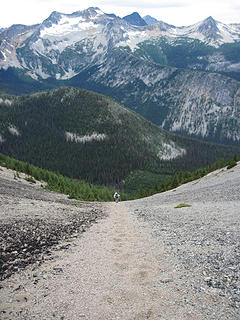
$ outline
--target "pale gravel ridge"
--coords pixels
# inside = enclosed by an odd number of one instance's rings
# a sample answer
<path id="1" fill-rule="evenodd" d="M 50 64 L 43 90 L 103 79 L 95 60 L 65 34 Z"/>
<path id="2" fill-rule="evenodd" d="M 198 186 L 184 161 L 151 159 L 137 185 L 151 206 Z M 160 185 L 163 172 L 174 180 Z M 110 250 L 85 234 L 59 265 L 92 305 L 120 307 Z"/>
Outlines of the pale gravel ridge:
<path id="1" fill-rule="evenodd" d="M 174 190 L 140 200 L 117 203 L 95 204 L 97 209 L 104 211 L 105 217 L 94 224 L 84 233 L 59 243 L 59 250 L 51 250 L 51 256 L 41 264 L 35 263 L 1 282 L 0 299 L 0 319 L 41 320 L 55 319 L 122 320 L 144 320 L 148 319 L 175 320 L 239 320 L 240 266 L 239 240 L 240 187 L 240 164 L 230 170 L 220 170 L 209 175 L 200 180 L 182 186 Z M 68 200 L 62 202 L 60 194 L 57 200 L 53 201 L 55 213 L 60 212 L 63 205 L 69 205 Z M 187 208 L 175 209 L 174 206 L 184 202 L 192 205 Z M 62 249 L 66 244 L 70 245 L 66 251 Z M 38 200 L 34 201 L 36 210 Z M 6 195 L 2 194 L 2 201 Z"/>
<path id="2" fill-rule="evenodd" d="M 152 235 L 152 239 L 156 246 L 164 246 L 166 256 L 173 257 L 178 261 L 175 266 L 176 270 L 180 270 L 181 275 L 185 283 L 179 286 L 187 305 L 195 311 L 193 319 L 197 319 L 201 316 L 205 319 L 211 320 L 240 319 L 240 161 L 237 166 L 229 170 L 225 168 L 213 172 L 198 180 L 181 186 L 173 190 L 147 198 L 124 203 L 125 207 L 132 216 L 137 218 L 143 228 Z M 188 204 L 192 207 L 178 208 L 174 207 L 182 203 Z"/>

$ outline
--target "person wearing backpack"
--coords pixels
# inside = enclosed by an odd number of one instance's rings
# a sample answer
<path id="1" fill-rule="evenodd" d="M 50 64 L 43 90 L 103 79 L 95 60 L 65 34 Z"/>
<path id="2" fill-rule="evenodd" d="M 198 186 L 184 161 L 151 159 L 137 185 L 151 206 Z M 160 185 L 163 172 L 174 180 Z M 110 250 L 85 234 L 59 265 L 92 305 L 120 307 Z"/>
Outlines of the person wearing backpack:
<path id="1" fill-rule="evenodd" d="M 114 200 L 117 204 L 118 203 L 120 196 L 121 195 L 117 193 L 119 192 L 115 192 L 113 198 L 114 196 Z"/>

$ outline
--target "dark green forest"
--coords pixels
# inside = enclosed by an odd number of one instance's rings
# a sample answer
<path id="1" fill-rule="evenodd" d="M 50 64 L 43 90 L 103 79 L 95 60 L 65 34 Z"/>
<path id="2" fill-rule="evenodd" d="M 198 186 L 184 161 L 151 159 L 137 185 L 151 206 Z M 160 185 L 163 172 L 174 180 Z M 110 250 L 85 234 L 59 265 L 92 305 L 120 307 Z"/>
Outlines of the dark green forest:
<path id="1" fill-rule="evenodd" d="M 139 45 L 139 49 L 136 50 L 134 54 L 138 57 L 146 59 L 162 65 L 172 66 L 178 68 L 190 69 L 194 66 L 194 70 L 205 70 L 209 63 L 208 57 L 215 54 L 223 57 L 226 61 L 230 61 L 232 63 L 238 63 L 240 58 L 240 42 L 228 43 L 224 43 L 217 48 L 207 44 L 199 40 L 195 39 L 178 38 L 173 43 L 169 42 L 167 38 L 163 37 L 156 42 L 148 41 L 143 42 Z M 220 72 L 234 79 L 240 80 L 240 72 Z"/>
<path id="2" fill-rule="evenodd" d="M 129 110 L 121 106 L 109 98 L 95 93 L 80 89 L 65 87 L 45 92 L 19 96 L 7 96 L 1 95 L 0 110 L 0 152 L 4 154 L 17 159 L 70 178 L 83 180 L 89 183 L 119 188 L 132 194 L 145 188 L 151 188 L 151 185 L 160 184 L 180 171 L 192 171 L 205 166 L 222 158 L 229 160 L 236 154 L 240 154 L 240 147 L 234 146 L 227 146 L 203 142 L 173 134 L 163 130 Z M 169 160 L 161 160 L 158 155 L 165 144 L 184 149 L 185 153 L 183 156 Z M 76 139 L 67 139 L 67 133 L 75 134 Z M 103 138 L 98 139 L 93 136 L 99 135 Z M 86 137 L 92 137 L 88 141 Z"/>
<path id="3" fill-rule="evenodd" d="M 47 170 L 42 169 L 25 162 L 20 161 L 4 155 L 0 153 L 0 166 L 17 171 L 14 175 L 15 180 L 20 178 L 20 172 L 27 174 L 26 180 L 30 183 L 35 184 L 36 180 L 46 182 L 46 186 L 42 185 L 46 189 L 68 195 L 70 199 L 74 199 L 82 201 L 112 201 L 114 190 L 110 188 L 95 185 L 87 183 L 83 180 L 71 179 Z M 217 169 L 219 169 L 227 166 L 227 169 L 230 169 L 237 165 L 237 161 L 240 161 L 240 156 L 235 155 L 233 158 L 227 161 L 223 159 L 218 161 L 203 168 L 198 169 L 192 172 L 188 171 L 180 171 L 170 178 L 161 183 L 150 184 L 149 187 L 138 191 L 127 193 L 121 193 L 121 200 L 131 200 L 149 196 L 158 193 L 167 191 L 175 188 L 183 184 L 200 178 Z M 142 177 L 142 173 L 139 173 L 141 178 L 147 179 L 146 175 Z"/>
<path id="4" fill-rule="evenodd" d="M 49 190 L 54 191 L 68 195 L 70 199 L 75 199 L 83 201 L 111 201 L 113 197 L 114 190 L 110 188 L 95 185 L 87 183 L 83 180 L 71 179 L 44 169 L 39 168 L 28 163 L 20 161 L 10 157 L 0 154 L 0 166 L 2 166 L 16 171 L 14 177 L 16 180 L 20 178 L 20 172 L 26 174 L 27 176 L 26 180 L 30 183 L 34 184 L 38 181 L 46 182 L 46 185 L 41 185 L 45 188 Z M 121 194 L 122 201 L 123 200 L 127 199 L 125 194 Z"/>

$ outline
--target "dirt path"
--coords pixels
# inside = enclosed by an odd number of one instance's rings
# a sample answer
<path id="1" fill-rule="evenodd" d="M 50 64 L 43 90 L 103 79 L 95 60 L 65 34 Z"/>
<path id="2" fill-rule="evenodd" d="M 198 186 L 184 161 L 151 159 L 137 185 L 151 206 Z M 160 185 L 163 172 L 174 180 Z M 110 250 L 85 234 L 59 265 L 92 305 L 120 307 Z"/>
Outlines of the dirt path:
<path id="1" fill-rule="evenodd" d="M 49 320 L 53 319 L 66 320 L 148 320 L 239 320 L 239 246 L 240 164 L 233 169 L 216 172 L 200 180 L 152 197 L 133 201 L 118 203 L 77 203 L 67 200 L 65 196 L 31 188 L 13 180 L 8 176 L 0 191 L 1 212 L 0 219 L 3 224 L 9 220 L 11 225 L 19 225 L 19 219 L 27 223 L 28 219 L 36 221 L 41 217 L 41 224 L 46 221 L 50 234 L 54 229 L 62 228 L 64 236 L 56 248 L 50 246 L 51 254 L 45 251 L 43 260 L 36 259 L 23 270 L 15 273 L 0 283 L 0 320 Z M 92 220 L 92 211 L 96 217 L 87 232 L 80 232 L 76 225 L 78 220 L 81 229 L 81 220 Z M 192 205 L 178 210 L 173 207 L 183 201 Z M 70 224 L 71 228 L 68 233 L 64 228 Z M 33 228 L 31 234 L 33 240 L 32 234 L 38 230 Z M 19 252 L 14 261 L 19 259 Z M 72 232 L 72 226 L 77 227 Z"/>
<path id="2" fill-rule="evenodd" d="M 29 268 L 5 281 L 2 293 L 4 315 L 3 319 L 70 319 L 107 320 L 119 319 L 123 320 L 168 319 L 193 319 L 186 310 L 184 305 L 175 307 L 175 302 L 181 300 L 179 291 L 175 286 L 175 278 L 179 276 L 170 264 L 163 260 L 160 266 L 153 253 L 152 243 L 148 238 L 148 234 L 139 228 L 137 222 L 132 220 L 125 210 L 123 203 L 106 204 L 109 216 L 93 226 L 79 239 L 73 242 L 70 250 L 59 252 L 59 256 L 55 255 L 54 259 L 46 262 L 35 270 Z M 158 254 L 163 249 L 158 247 Z"/>

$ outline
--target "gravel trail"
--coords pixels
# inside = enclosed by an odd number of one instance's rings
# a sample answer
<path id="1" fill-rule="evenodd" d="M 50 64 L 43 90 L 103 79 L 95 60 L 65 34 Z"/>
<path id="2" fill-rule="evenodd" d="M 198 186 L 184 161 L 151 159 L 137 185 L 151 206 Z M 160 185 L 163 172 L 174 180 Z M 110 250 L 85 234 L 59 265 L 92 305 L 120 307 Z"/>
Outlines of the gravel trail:
<path id="1" fill-rule="evenodd" d="M 146 233 L 138 228 L 137 222 L 130 219 L 122 204 L 108 204 L 106 209 L 109 216 L 93 226 L 80 239 L 72 241 L 70 249 L 52 255 L 52 259 L 45 262 L 39 266 L 34 266 L 16 274 L 6 281 L 2 290 L 3 308 L 6 312 L 5 319 L 95 319 L 103 320 L 110 319 L 164 319 L 167 313 L 167 319 L 178 319 L 181 314 L 185 320 L 188 312 L 184 303 L 180 304 L 177 311 L 170 299 L 181 300 L 181 295 L 174 282 L 177 274 L 168 261 L 162 261 L 160 266 L 154 255 L 152 245 Z"/>
<path id="2" fill-rule="evenodd" d="M 113 320 L 144 320 L 148 319 L 175 320 L 189 319 L 200 320 L 235 320 L 239 319 L 240 275 L 240 231 L 240 165 L 230 170 L 220 170 L 209 175 L 200 180 L 182 186 L 174 190 L 143 199 L 127 202 L 98 204 L 73 202 L 61 195 L 50 193 L 50 197 L 36 185 L 33 193 L 18 193 L 7 191 L 7 182 L 13 187 L 10 180 L 5 177 L 5 186 L 1 192 L 1 206 L 5 213 L 0 215 L 1 224 L 5 226 L 8 219 L 21 231 L 23 221 L 28 220 L 45 222 L 50 231 L 46 237 L 39 234 L 45 234 L 38 224 L 34 231 L 42 239 L 47 239 L 41 247 L 43 251 L 32 254 L 35 258 L 22 268 L 18 264 L 11 272 L 0 284 L 0 319 L 22 319 Z M 61 232 L 56 234 L 56 241 L 52 243 L 50 235 L 55 225 Z M 186 203 L 192 206 L 177 209 L 173 207 L 181 203 Z M 20 250 L 16 258 L 24 261 L 27 257 L 18 258 L 23 249 L 20 245 Z M 19 187 L 32 188 L 19 181 Z M 10 242 L 4 238 L 6 248 Z M 70 227 L 65 227 L 66 222 L 70 222 Z M 15 258 L 10 261 L 16 262 Z"/>

